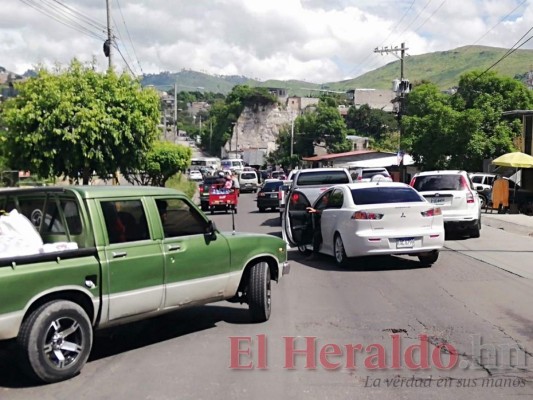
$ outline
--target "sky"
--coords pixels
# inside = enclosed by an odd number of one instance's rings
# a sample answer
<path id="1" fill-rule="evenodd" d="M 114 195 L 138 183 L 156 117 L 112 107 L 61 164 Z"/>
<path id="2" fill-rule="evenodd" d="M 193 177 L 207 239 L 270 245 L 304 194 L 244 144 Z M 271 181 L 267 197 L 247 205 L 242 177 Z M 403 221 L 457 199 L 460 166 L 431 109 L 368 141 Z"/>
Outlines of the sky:
<path id="1" fill-rule="evenodd" d="M 109 0 L 112 33 L 116 49 L 112 47 L 112 61 L 115 69 L 128 71 L 136 76 L 143 74 L 192 70 L 215 75 L 239 75 L 260 80 L 276 79 L 285 80 L 294 79 L 317 83 L 333 82 L 354 78 L 396 60 L 399 52 L 379 53 L 374 50 L 399 47 L 405 42 L 406 56 L 449 50 L 468 45 L 482 45 L 509 49 L 523 44 L 521 49 L 533 49 L 533 39 L 524 44 L 533 34 L 533 0 Z M 96 61 L 97 69 L 106 70 L 108 63 L 102 49 L 107 33 L 106 0 L 2 0 L 0 4 L 0 66 L 19 75 L 39 64 L 50 66 L 67 66 L 74 57 L 85 62 Z"/>

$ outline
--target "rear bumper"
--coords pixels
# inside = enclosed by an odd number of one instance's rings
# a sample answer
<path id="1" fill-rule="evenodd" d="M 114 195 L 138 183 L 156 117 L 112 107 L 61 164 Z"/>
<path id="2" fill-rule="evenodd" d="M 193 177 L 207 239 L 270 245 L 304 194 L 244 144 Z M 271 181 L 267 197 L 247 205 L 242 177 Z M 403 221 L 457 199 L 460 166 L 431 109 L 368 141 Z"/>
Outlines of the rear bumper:
<path id="1" fill-rule="evenodd" d="M 463 220 L 454 220 L 444 221 L 444 225 L 446 229 L 455 230 L 469 229 L 475 227 L 478 223 L 478 219 L 467 219 Z"/>
<path id="2" fill-rule="evenodd" d="M 278 208 L 279 206 L 279 200 L 276 198 L 258 198 L 257 203 L 257 207 L 260 208 Z"/>
<path id="3" fill-rule="evenodd" d="M 424 232 L 415 232 L 401 236 L 389 236 L 381 237 L 369 234 L 357 235 L 351 240 L 342 236 L 347 257 L 355 257 L 369 255 L 392 255 L 425 253 L 442 249 L 445 237 L 444 229 L 438 229 Z M 399 247 L 399 243 L 400 239 L 414 239 L 411 247 Z"/>

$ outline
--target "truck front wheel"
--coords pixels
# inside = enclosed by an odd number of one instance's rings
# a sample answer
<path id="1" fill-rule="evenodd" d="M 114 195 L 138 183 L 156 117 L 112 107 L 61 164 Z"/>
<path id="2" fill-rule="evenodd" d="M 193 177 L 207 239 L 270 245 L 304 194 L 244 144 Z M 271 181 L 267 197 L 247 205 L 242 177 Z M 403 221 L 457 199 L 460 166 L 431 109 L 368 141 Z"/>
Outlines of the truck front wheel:
<path id="1" fill-rule="evenodd" d="M 269 266 L 266 262 L 260 262 L 251 267 L 248 285 L 248 301 L 252 322 L 264 322 L 269 319 L 271 312 L 271 278 Z"/>
<path id="2" fill-rule="evenodd" d="M 89 356 L 92 347 L 93 333 L 90 321 L 86 313 L 79 305 L 69 301 L 57 300 L 45 304 L 33 311 L 23 323 L 17 341 L 20 349 L 22 366 L 25 371 L 46 383 L 52 383 L 68 379 L 76 375 L 84 366 Z"/>

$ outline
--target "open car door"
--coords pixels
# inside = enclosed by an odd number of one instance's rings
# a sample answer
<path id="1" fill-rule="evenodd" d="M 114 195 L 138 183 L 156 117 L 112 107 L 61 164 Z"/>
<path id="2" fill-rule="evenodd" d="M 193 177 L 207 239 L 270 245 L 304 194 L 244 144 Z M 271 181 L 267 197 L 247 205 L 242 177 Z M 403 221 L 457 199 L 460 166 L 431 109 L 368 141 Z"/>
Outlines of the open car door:
<path id="1" fill-rule="evenodd" d="M 296 190 L 288 193 L 288 194 L 285 200 L 285 206 L 282 225 L 283 239 L 292 247 L 299 247 L 312 244 L 313 232 L 312 215 L 307 211 L 307 207 L 312 207 L 306 196 L 301 192 Z"/>

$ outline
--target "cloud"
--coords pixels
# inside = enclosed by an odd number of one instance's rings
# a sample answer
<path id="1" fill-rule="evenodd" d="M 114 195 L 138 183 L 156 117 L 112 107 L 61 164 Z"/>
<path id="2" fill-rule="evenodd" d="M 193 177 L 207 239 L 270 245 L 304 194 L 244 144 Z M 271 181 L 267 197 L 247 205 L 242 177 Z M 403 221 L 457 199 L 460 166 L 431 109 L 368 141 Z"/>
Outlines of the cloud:
<path id="1" fill-rule="evenodd" d="M 530 28 L 529 21 L 533 20 L 533 6 L 530 1 L 512 0 L 287 0 L 252 1 L 240 0 L 203 0 L 172 2 L 165 0 L 133 0 L 128 2 L 112 1 L 112 23 L 120 51 L 114 53 L 114 63 L 118 69 L 126 69 L 126 62 L 136 74 L 191 69 L 214 74 L 234 74 L 263 79 L 303 79 L 315 82 L 329 82 L 353 77 L 395 60 L 394 55 L 376 55 L 374 48 L 384 46 L 398 46 L 404 41 L 412 55 L 445 50 L 471 44 L 510 48 Z M 103 71 L 108 65 L 101 48 L 105 39 L 106 12 L 104 3 L 91 0 L 72 0 L 67 3 L 69 10 L 52 0 L 2 0 L 2 14 L 17 17 L 0 19 L 0 65 L 19 74 L 39 63 L 67 65 L 73 57 L 87 62 L 95 57 Z M 37 5 L 46 15 L 27 5 Z M 532 48 L 533 44 L 529 43 L 523 48 Z"/>

